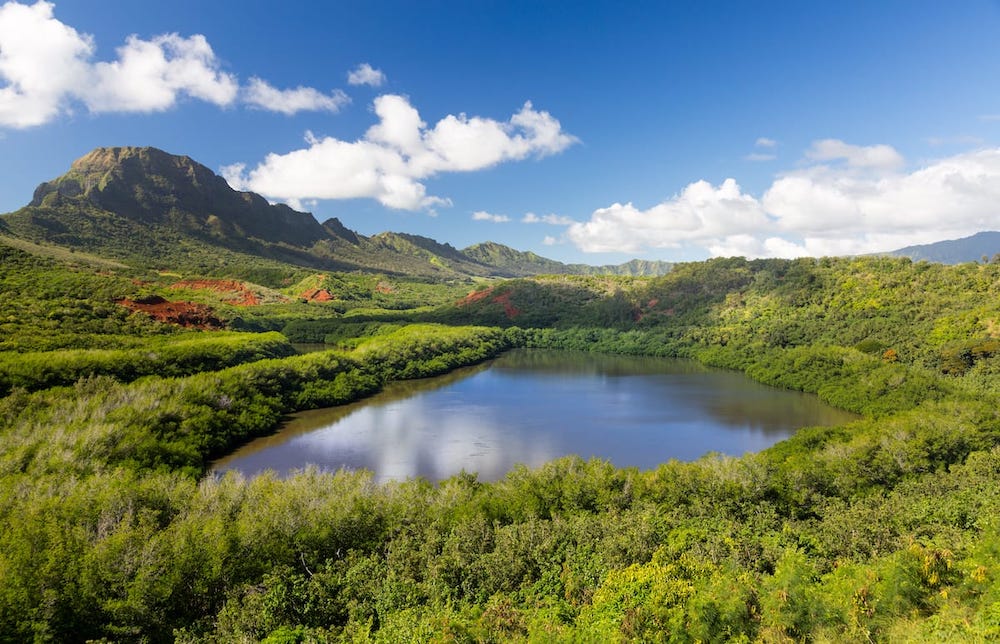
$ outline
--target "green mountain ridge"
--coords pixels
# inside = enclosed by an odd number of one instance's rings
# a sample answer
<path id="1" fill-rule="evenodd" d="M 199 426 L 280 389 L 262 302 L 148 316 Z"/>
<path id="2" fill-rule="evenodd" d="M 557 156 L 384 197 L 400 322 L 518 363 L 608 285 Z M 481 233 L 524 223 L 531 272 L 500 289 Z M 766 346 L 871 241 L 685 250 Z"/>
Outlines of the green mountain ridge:
<path id="1" fill-rule="evenodd" d="M 188 156 L 173 155 L 152 147 L 107 147 L 95 149 L 74 162 L 66 174 L 38 186 L 29 205 L 0 217 L 0 232 L 32 242 L 57 245 L 153 269 L 168 267 L 212 275 L 242 277 L 263 272 L 276 275 L 292 266 L 312 270 L 377 272 L 433 279 L 464 279 L 484 277 L 520 277 L 543 273 L 664 274 L 671 266 L 665 263 L 626 264 L 616 268 L 569 265 L 491 243 L 462 250 L 419 235 L 385 232 L 368 238 L 349 229 L 335 217 L 319 224 L 311 214 L 297 211 L 283 204 L 271 204 L 258 194 L 233 190 L 223 178 Z"/>
<path id="2" fill-rule="evenodd" d="M 984 258 L 991 259 L 1000 252 L 1000 231 L 984 231 L 965 238 L 946 240 L 929 244 L 909 246 L 885 254 L 890 256 L 907 257 L 915 261 L 923 260 L 947 264 L 954 264 L 979 261 Z"/>
<path id="3" fill-rule="evenodd" d="M 463 254 L 488 265 L 509 270 L 520 276 L 539 274 L 617 275 L 630 276 L 661 276 L 669 272 L 672 266 L 669 262 L 634 259 L 622 264 L 597 266 L 582 264 L 566 264 L 540 256 L 530 251 L 519 251 L 495 242 L 485 242 L 474 245 L 462 250 Z"/>

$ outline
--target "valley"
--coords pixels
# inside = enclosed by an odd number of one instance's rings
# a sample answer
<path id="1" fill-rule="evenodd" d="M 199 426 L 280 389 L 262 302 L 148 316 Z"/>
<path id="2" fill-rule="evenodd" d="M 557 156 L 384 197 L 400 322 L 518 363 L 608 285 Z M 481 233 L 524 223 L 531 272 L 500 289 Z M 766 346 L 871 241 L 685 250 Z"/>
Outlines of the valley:
<path id="1" fill-rule="evenodd" d="M 0 218 L 0 641 L 802 641 L 986 641 L 1000 636 L 1000 264 L 989 259 L 950 264 L 883 256 L 769 259 L 722 258 L 670 264 L 638 261 L 609 268 L 564 264 L 488 242 L 463 249 L 405 232 L 365 236 L 228 186 L 223 179 L 191 159 L 148 148 L 100 148 L 76 161 L 66 175 L 39 185 L 30 204 Z M 759 383 L 808 394 L 852 415 L 852 420 L 799 428 L 786 439 L 751 454 L 661 460 L 639 467 L 568 455 L 481 478 L 473 471 L 382 482 L 370 472 L 307 469 L 283 476 L 208 475 L 213 460 L 275 431 L 293 414 L 354 403 L 386 389 L 485 363 L 518 348 L 686 359 L 698 367 L 738 371 Z M 297 353 L 294 343 L 323 344 L 321 351 Z"/>

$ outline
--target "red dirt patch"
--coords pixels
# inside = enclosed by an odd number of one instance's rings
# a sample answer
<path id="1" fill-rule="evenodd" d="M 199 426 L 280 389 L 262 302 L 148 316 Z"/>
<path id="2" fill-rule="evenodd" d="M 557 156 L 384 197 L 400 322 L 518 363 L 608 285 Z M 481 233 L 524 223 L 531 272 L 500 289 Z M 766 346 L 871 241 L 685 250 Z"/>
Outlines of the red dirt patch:
<path id="1" fill-rule="evenodd" d="M 314 289 L 308 290 L 299 295 L 300 297 L 311 302 L 325 302 L 334 300 L 335 296 L 327 289 L 323 288 L 324 289 Z"/>
<path id="2" fill-rule="evenodd" d="M 212 309 L 205 305 L 188 302 L 170 302 L 159 296 L 149 296 L 133 300 L 127 299 L 117 300 L 116 303 L 134 312 L 140 311 L 157 320 L 190 328 L 218 329 L 224 326 L 220 319 L 214 316 Z"/>
<path id="3" fill-rule="evenodd" d="M 512 293 L 508 292 L 492 298 L 492 302 L 499 303 L 503 306 L 505 314 L 510 320 L 520 315 L 521 311 L 512 304 L 510 300 L 511 294 Z"/>
<path id="4" fill-rule="evenodd" d="M 521 314 L 521 310 L 514 306 L 510 300 L 511 296 L 511 292 L 508 292 L 492 297 L 491 302 L 501 304 L 508 319 L 512 319 Z M 492 295 L 494 291 L 494 287 L 490 287 L 480 291 L 473 291 L 456 303 L 456 306 L 462 307 L 485 300 Z"/>
<path id="5" fill-rule="evenodd" d="M 466 306 L 483 300 L 493 293 L 494 287 L 490 287 L 481 291 L 474 291 L 469 293 L 468 295 L 456 302 L 456 306 Z"/>
<path id="6" fill-rule="evenodd" d="M 170 287 L 176 289 L 186 288 L 200 290 L 209 290 L 222 293 L 232 293 L 238 297 L 225 299 L 225 303 L 243 306 L 255 306 L 260 304 L 260 297 L 243 283 L 233 280 L 181 280 Z"/>
<path id="7" fill-rule="evenodd" d="M 389 284 L 384 282 L 380 282 L 376 285 L 375 290 L 376 292 L 384 294 L 390 294 L 395 292 L 395 288 Z"/>

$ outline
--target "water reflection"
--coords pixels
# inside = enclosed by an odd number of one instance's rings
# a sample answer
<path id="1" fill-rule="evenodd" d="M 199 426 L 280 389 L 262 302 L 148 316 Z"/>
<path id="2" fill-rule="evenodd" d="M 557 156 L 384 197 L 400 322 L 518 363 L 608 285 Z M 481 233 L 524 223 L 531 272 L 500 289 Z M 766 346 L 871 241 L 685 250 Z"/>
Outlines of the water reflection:
<path id="1" fill-rule="evenodd" d="M 457 371 L 439 378 L 393 384 L 382 393 L 361 403 L 297 414 L 279 433 L 253 442 L 214 465 L 216 470 L 238 469 L 249 476 L 270 468 L 282 473 L 311 464 L 330 469 L 342 467 L 371 469 L 380 481 L 421 476 L 437 481 L 463 470 L 477 472 L 482 480 L 498 480 L 517 463 L 535 466 L 562 455 L 599 456 L 621 466 L 651 467 L 668 459 L 692 460 L 711 450 L 735 455 L 760 450 L 790 435 L 798 426 L 846 423 L 857 416 L 826 406 L 813 396 L 766 387 L 735 373 L 709 369 L 692 362 L 656 358 L 611 356 L 534 350 L 512 351 L 489 364 Z"/>

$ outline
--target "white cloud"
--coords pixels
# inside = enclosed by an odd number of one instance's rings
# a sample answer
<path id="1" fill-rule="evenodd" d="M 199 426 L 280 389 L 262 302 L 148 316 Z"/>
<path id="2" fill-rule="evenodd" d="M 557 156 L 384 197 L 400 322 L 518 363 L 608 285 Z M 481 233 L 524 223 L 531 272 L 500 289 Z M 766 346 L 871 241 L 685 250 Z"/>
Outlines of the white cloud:
<path id="1" fill-rule="evenodd" d="M 228 165 L 225 176 L 233 187 L 251 190 L 279 200 L 373 198 L 389 208 L 412 210 L 450 204 L 446 198 L 427 195 L 423 181 L 439 173 L 482 170 L 503 162 L 555 154 L 576 142 L 576 138 L 563 132 L 558 121 L 546 112 L 535 111 L 529 102 L 506 122 L 480 117 L 446 116 L 430 129 L 405 97 L 384 94 L 374 100 L 374 110 L 379 120 L 361 139 L 349 142 L 330 137 L 307 137 L 308 147 L 285 154 L 270 154 L 253 169 Z"/>
<path id="2" fill-rule="evenodd" d="M 945 158 L 909 173 L 884 172 L 870 177 L 858 177 L 846 172 L 820 174 L 800 173 L 778 178 L 763 197 L 764 207 L 776 217 L 779 230 L 800 234 L 817 249 L 831 247 L 831 240 L 852 240 L 850 244 L 858 252 L 889 250 L 896 244 L 924 243 L 952 236 L 961 236 L 997 226 L 1000 197 L 1000 149 L 986 149 Z"/>
<path id="3" fill-rule="evenodd" d="M 542 243 L 547 246 L 553 246 L 561 243 L 560 240 L 553 236 L 545 236 Z"/>
<path id="4" fill-rule="evenodd" d="M 768 151 L 751 152 L 744 157 L 745 160 L 753 162 L 765 162 L 774 160 L 778 157 L 772 150 L 778 146 L 777 140 L 766 137 L 758 137 L 754 144 L 756 148 L 761 148 Z"/>
<path id="5" fill-rule="evenodd" d="M 293 89 L 279 90 L 260 78 L 253 77 L 244 91 L 244 100 L 248 105 L 271 111 L 279 112 L 290 116 L 302 111 L 326 111 L 336 113 L 342 107 L 350 102 L 350 98 L 341 90 L 335 90 L 328 94 L 324 94 L 313 88 L 300 86 Z"/>
<path id="6" fill-rule="evenodd" d="M 409 164 L 415 176 L 428 176 L 443 171 L 473 171 L 490 167 L 505 161 L 521 160 L 531 156 L 542 157 L 560 152 L 579 140 L 562 131 L 559 121 L 546 112 L 535 111 L 529 101 L 506 122 L 480 117 L 469 117 L 464 114 L 444 116 L 431 130 L 426 130 L 414 111 L 411 115 L 407 114 L 403 123 L 407 129 L 404 146 L 402 140 L 383 140 L 389 145 L 409 156 Z M 375 99 L 375 110 L 382 120 L 378 132 L 391 128 L 402 129 L 399 124 L 390 124 L 403 110 L 394 105 L 402 101 L 409 105 L 404 97 L 386 95 Z M 391 103 L 395 106 L 391 111 L 382 108 Z"/>
<path id="7" fill-rule="evenodd" d="M 716 239 L 730 235 L 752 233 L 768 225 L 768 220 L 758 200 L 744 193 L 733 179 L 726 179 L 718 188 L 705 181 L 698 181 L 687 186 L 680 194 L 647 210 L 640 210 L 631 203 L 613 205 L 595 211 L 588 222 L 572 224 L 567 230 L 568 238 L 580 249 L 589 252 L 639 252 L 651 248 L 678 248 L 686 244 L 705 245 Z"/>
<path id="8" fill-rule="evenodd" d="M 534 213 L 529 212 L 524 215 L 521 221 L 525 223 L 533 224 L 538 223 L 543 223 L 551 225 L 555 225 L 568 226 L 576 222 L 572 219 L 565 216 L 550 214 L 539 216 Z"/>
<path id="9" fill-rule="evenodd" d="M 83 35 L 53 18 L 53 5 L 46 2 L 39 2 L 32 6 L 8 2 L 0 7 L 0 83 L 5 83 L 0 88 L 0 125 L 21 128 L 39 125 L 53 119 L 64 107 L 67 93 L 83 91 L 88 86 L 89 67 L 84 61 L 95 51 L 91 36 Z"/>
<path id="10" fill-rule="evenodd" d="M 862 146 L 852 145 L 836 139 L 825 139 L 814 142 L 811 148 L 806 151 L 806 158 L 817 161 L 844 161 L 848 167 L 857 168 L 892 169 L 903 165 L 904 159 L 892 146 L 884 145 Z"/>
<path id="11" fill-rule="evenodd" d="M 568 227 L 567 236 L 581 250 L 593 252 L 640 252 L 656 248 L 699 248 L 709 256 L 742 255 L 753 257 L 778 257 L 844 255 L 886 251 L 910 245 L 966 236 L 979 231 L 996 229 L 1000 223 L 1000 149 L 977 150 L 941 159 L 908 172 L 898 171 L 903 158 L 889 146 L 862 147 L 827 141 L 814 144 L 806 154 L 810 159 L 844 161 L 834 166 L 816 163 L 778 177 L 760 199 L 742 192 L 731 178 L 717 188 L 703 181 L 691 184 L 679 195 L 644 211 L 630 204 L 617 204 L 594 211 L 589 221 Z"/>
<path id="12" fill-rule="evenodd" d="M 79 32 L 55 18 L 53 3 L 42 0 L 31 6 L 9 1 L 0 7 L 0 127 L 25 128 L 44 124 L 82 104 L 92 113 L 117 112 L 152 112 L 170 109 L 185 96 L 223 107 L 231 105 L 241 96 L 239 82 L 235 75 L 226 72 L 206 38 L 199 34 L 186 37 L 173 33 L 159 35 L 147 40 L 131 35 L 116 51 L 117 57 L 110 61 L 92 61 L 96 48 L 93 37 Z M 288 114 L 307 109 L 334 111 L 347 100 L 340 91 L 325 95 L 311 88 L 301 87 L 291 90 L 278 90 L 255 77 L 243 93 L 247 104 Z"/>
<path id="13" fill-rule="evenodd" d="M 413 158 L 427 153 L 423 135 L 427 125 L 421 118 L 418 112 L 405 97 L 394 95 L 383 95 L 374 100 L 374 111 L 381 121 L 367 130 L 365 138 Z"/>
<path id="14" fill-rule="evenodd" d="M 369 63 L 362 63 L 348 74 L 348 83 L 351 85 L 365 85 L 373 87 L 379 87 L 387 81 L 386 76 L 381 70 L 373 68 Z"/>
<path id="15" fill-rule="evenodd" d="M 472 214 L 472 219 L 476 221 L 486 221 L 496 223 L 505 223 L 510 221 L 509 217 L 505 215 L 492 214 L 485 211 L 477 211 Z"/>
<path id="16" fill-rule="evenodd" d="M 185 39 L 177 34 L 165 34 L 146 41 L 131 35 L 123 47 L 117 48 L 118 60 L 111 62 L 98 62 L 89 68 L 93 83 L 75 92 L 93 112 L 147 112 L 164 110 L 173 106 L 180 95 L 184 94 L 221 106 L 229 105 L 236 99 L 239 85 L 235 77 L 222 71 L 213 51 L 204 36 L 198 34 Z"/>

